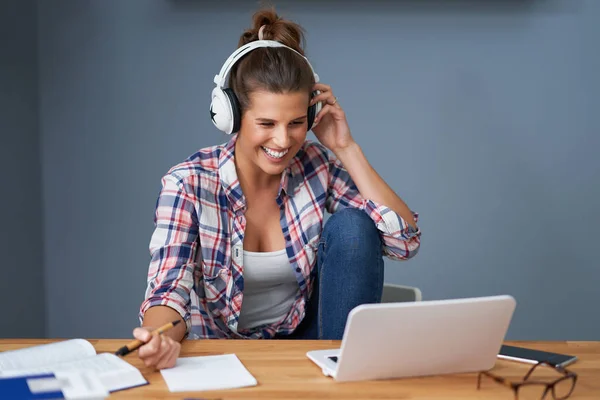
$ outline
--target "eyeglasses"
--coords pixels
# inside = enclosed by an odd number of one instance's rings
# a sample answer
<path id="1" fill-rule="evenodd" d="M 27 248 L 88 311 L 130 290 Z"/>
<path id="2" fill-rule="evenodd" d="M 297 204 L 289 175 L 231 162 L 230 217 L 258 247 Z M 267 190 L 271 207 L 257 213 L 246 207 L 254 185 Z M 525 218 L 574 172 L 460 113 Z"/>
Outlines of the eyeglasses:
<path id="1" fill-rule="evenodd" d="M 550 397 L 545 397 L 551 392 L 554 400 L 562 400 L 566 399 L 572 394 L 577 381 L 577 374 L 550 362 L 541 362 L 536 364 L 532 367 L 521 381 L 513 382 L 505 378 L 498 376 L 487 371 L 483 371 L 478 374 L 478 379 L 477 388 L 480 389 L 482 376 L 484 375 L 503 385 L 510 387 L 514 391 L 515 400 L 526 400 L 533 399 L 537 400 L 550 399 Z M 551 381 L 543 381 L 535 379 L 528 380 L 539 366 L 547 366 L 554 369 L 563 376 Z"/>

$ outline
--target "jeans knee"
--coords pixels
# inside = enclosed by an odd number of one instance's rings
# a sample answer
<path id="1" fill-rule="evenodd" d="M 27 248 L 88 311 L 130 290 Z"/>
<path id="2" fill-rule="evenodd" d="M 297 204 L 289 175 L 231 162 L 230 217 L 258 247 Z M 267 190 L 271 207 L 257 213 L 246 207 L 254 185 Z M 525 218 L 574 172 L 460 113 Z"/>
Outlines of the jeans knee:
<path id="1" fill-rule="evenodd" d="M 346 208 L 338 211 L 330 216 L 325 225 L 323 235 L 326 245 L 331 245 L 340 244 L 348 249 L 356 249 L 381 248 L 381 241 L 378 230 L 374 222 L 364 211 L 351 208 Z"/>
<path id="2" fill-rule="evenodd" d="M 321 287 L 320 296 L 329 299 L 326 304 L 337 304 L 336 308 L 344 308 L 344 324 L 347 313 L 358 304 L 369 303 L 376 303 L 380 301 L 383 286 L 384 274 L 383 247 L 379 231 L 371 218 L 362 210 L 346 208 L 331 215 L 325 226 L 322 238 L 323 249 L 319 256 L 319 280 Z M 343 332 L 343 324 L 341 324 L 340 332 Z"/>

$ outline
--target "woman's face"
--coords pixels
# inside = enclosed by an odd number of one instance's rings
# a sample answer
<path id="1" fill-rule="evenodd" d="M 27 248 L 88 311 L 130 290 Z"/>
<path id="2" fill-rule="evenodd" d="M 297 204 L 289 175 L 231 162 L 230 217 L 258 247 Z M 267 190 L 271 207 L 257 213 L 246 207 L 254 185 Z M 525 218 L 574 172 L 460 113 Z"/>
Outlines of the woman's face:
<path id="1" fill-rule="evenodd" d="M 305 141 L 307 133 L 307 113 L 309 102 L 309 94 L 305 92 L 275 93 L 260 91 L 249 94 L 250 106 L 243 115 L 236 146 L 236 159 L 241 155 L 244 165 L 250 164 L 269 175 L 280 175 Z"/>

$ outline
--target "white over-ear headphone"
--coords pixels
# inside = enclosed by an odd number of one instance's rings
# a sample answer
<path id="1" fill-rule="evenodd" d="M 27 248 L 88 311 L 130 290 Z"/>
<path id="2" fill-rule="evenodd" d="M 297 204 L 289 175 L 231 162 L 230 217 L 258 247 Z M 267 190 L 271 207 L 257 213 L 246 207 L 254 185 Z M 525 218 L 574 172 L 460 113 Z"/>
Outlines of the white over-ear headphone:
<path id="1" fill-rule="evenodd" d="M 217 86 L 213 89 L 211 97 L 210 114 L 212 121 L 217 128 L 227 134 L 238 133 L 241 123 L 241 112 L 239 103 L 237 97 L 231 88 L 225 88 L 230 72 L 234 64 L 242 58 L 246 54 L 257 48 L 268 47 L 283 47 L 291 50 L 303 57 L 309 66 L 314 76 L 315 82 L 319 82 L 319 77 L 315 72 L 307 58 L 295 50 L 279 42 L 271 40 L 256 40 L 243 45 L 230 55 L 223 65 L 218 75 L 215 76 L 214 82 Z M 312 129 L 315 118 L 322 106 L 320 102 L 309 107 L 307 116 L 308 124 L 308 130 Z M 313 96 L 317 93 L 313 92 Z"/>

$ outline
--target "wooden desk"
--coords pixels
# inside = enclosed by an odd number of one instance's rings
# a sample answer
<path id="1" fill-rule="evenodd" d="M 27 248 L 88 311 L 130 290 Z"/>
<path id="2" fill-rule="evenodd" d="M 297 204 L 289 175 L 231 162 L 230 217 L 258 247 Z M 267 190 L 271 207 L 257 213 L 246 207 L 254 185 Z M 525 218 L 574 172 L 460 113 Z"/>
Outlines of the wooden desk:
<path id="1" fill-rule="evenodd" d="M 480 391 L 476 389 L 476 373 L 380 381 L 338 383 L 322 375 L 321 369 L 307 359 L 305 353 L 309 350 L 335 348 L 341 343 L 333 341 L 297 341 L 267 340 L 261 341 L 206 340 L 184 342 L 181 356 L 199 356 L 235 353 L 257 380 L 259 386 L 240 389 L 206 392 L 170 393 L 159 372 L 145 368 L 134 353 L 125 358 L 139 369 L 151 384 L 111 394 L 110 399 L 183 399 L 187 398 L 204 399 L 246 399 L 257 398 L 266 399 L 313 398 L 374 399 L 378 398 L 395 399 L 495 399 L 513 400 L 512 390 L 487 380 Z M 569 368 L 578 373 L 579 379 L 571 399 L 600 399 L 600 342 L 506 342 L 509 344 L 576 355 L 580 359 Z M 526 373 L 528 365 L 499 359 L 493 371 L 510 378 L 519 379 Z M 28 339 L 0 339 L 0 351 L 22 348 L 55 341 Z M 128 340 L 92 339 L 92 343 L 98 352 L 113 352 Z"/>

